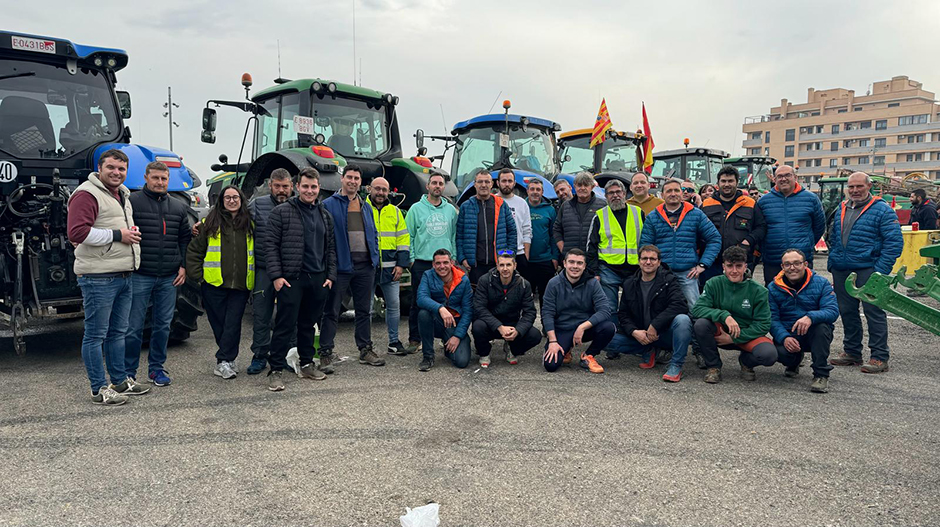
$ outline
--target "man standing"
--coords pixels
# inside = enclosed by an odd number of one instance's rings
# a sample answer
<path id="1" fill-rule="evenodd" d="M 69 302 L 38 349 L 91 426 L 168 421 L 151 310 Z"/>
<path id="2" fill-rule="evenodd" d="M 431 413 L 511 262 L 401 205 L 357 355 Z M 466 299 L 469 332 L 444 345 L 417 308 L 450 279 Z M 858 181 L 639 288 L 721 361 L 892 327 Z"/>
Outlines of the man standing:
<path id="1" fill-rule="evenodd" d="M 157 386 L 165 386 L 172 383 L 164 368 L 171 323 L 174 315 L 177 293 L 176 288 L 184 283 L 186 278 L 185 259 L 186 249 L 192 237 L 187 208 L 182 202 L 168 197 L 169 170 L 164 163 L 157 161 L 147 164 L 145 171 L 145 187 L 130 196 L 134 219 L 140 234 L 140 266 L 131 277 L 133 298 L 130 311 L 127 335 L 125 339 L 126 374 L 136 380 L 141 350 L 143 329 L 148 308 L 152 305 L 152 317 L 148 356 L 150 382 Z"/>
<path id="2" fill-rule="evenodd" d="M 856 366 L 862 364 L 862 327 L 859 312 L 859 299 L 849 295 L 844 286 L 850 273 L 856 273 L 855 285 L 862 287 L 875 271 L 888 276 L 903 249 L 903 239 L 898 219 L 894 210 L 879 197 L 873 197 L 870 192 L 872 184 L 869 176 L 862 172 L 855 172 L 849 176 L 846 186 L 847 200 L 842 202 L 833 219 L 828 268 L 832 275 L 844 329 L 843 352 L 830 363 L 839 366 Z M 860 370 L 865 373 L 881 373 L 889 370 L 888 362 L 889 356 L 887 319 L 884 310 L 872 304 L 862 301 L 862 306 L 868 325 L 871 358 Z"/>
<path id="3" fill-rule="evenodd" d="M 821 202 L 816 195 L 802 188 L 796 181 L 796 173 L 792 167 L 784 165 L 777 168 L 775 172 L 775 188 L 757 200 L 756 208 L 763 216 L 766 222 L 766 235 L 761 247 L 765 285 L 769 285 L 781 270 L 780 264 L 784 249 L 797 248 L 806 255 L 809 267 L 812 268 L 813 262 L 814 247 L 825 231 L 825 217 Z"/>
<path id="4" fill-rule="evenodd" d="M 809 350 L 812 360 L 813 380 L 811 386 L 811 392 L 828 393 L 828 377 L 832 367 L 828 362 L 833 333 L 834 322 L 839 318 L 838 304 L 830 282 L 807 268 L 805 256 L 798 249 L 791 249 L 784 252 L 782 259 L 782 270 L 769 287 L 769 301 L 772 317 L 771 330 L 777 349 L 779 361 L 786 366 L 785 376 L 796 377 L 805 352 Z"/>
<path id="5" fill-rule="evenodd" d="M 471 329 L 481 367 L 488 368 L 491 364 L 490 352 L 492 348 L 490 340 L 501 339 L 508 343 L 507 362 L 512 365 L 518 364 L 519 357 L 539 343 L 542 337 L 540 331 L 533 326 L 536 314 L 532 289 L 529 283 L 516 271 L 515 256 L 506 253 L 498 255 L 497 268 L 481 278 L 474 293 L 473 308 L 474 319 Z"/>
<path id="6" fill-rule="evenodd" d="M 323 380 L 327 376 L 312 362 L 315 352 L 313 326 L 320 323 L 329 292 L 337 278 L 337 269 L 333 218 L 317 200 L 319 189 L 319 173 L 310 167 L 301 170 L 297 178 L 298 195 L 275 207 L 271 213 L 265 241 L 266 247 L 267 271 L 277 293 L 278 306 L 269 362 L 268 388 L 272 391 L 284 390 L 283 370 L 286 366 L 286 358 L 292 337 L 296 337 L 301 377 L 311 380 Z"/>
<path id="7" fill-rule="evenodd" d="M 624 282 L 624 292 L 618 312 L 619 330 L 606 349 L 608 357 L 614 357 L 618 354 L 642 354 L 643 358 L 640 368 L 649 369 L 655 366 L 655 347 L 670 346 L 672 353 L 670 365 L 663 376 L 663 382 L 680 382 L 684 363 L 692 337 L 692 322 L 688 315 L 689 308 L 675 275 L 667 268 L 662 266 L 660 250 L 652 245 L 640 247 L 640 270 Z"/>
<path id="8" fill-rule="evenodd" d="M 408 266 L 410 239 L 404 216 L 399 208 L 388 201 L 390 187 L 386 178 L 378 177 L 370 183 L 370 196 L 367 200 L 372 209 L 378 233 L 381 266 L 376 271 L 376 279 L 385 300 L 386 322 L 388 334 L 388 353 L 396 355 L 405 355 L 410 352 L 399 340 L 400 308 L 400 279 L 404 268 Z"/>
<path id="9" fill-rule="evenodd" d="M 579 366 L 597 374 L 605 373 L 603 368 L 594 357 L 608 345 L 616 332 L 616 326 L 611 320 L 610 308 L 599 282 L 585 275 L 586 254 L 578 248 L 571 248 L 566 254 L 564 260 L 564 272 L 551 279 L 547 288 L 541 314 L 542 325 L 548 339 L 543 357 L 543 365 L 547 372 L 556 372 L 562 363 L 567 364 L 572 361 L 571 352 L 573 347 L 588 341 L 592 342 L 581 358 Z"/>
<path id="10" fill-rule="evenodd" d="M 554 229 L 554 238 L 558 248 L 562 255 L 572 248 L 576 248 L 586 252 L 590 226 L 597 211 L 606 206 L 605 200 L 594 195 L 595 179 L 589 172 L 581 172 L 576 175 L 575 180 L 576 199 L 570 199 L 560 206 Z"/>
<path id="11" fill-rule="evenodd" d="M 293 189 L 290 173 L 285 169 L 279 168 L 272 171 L 268 179 L 269 194 L 252 198 L 248 204 L 248 209 L 255 224 L 254 231 L 255 241 L 254 245 L 256 268 L 255 281 L 252 293 L 253 335 L 251 348 L 253 355 L 251 363 L 247 369 L 247 373 L 252 375 L 261 373 L 265 369 L 270 352 L 271 334 L 271 326 L 275 305 L 275 289 L 266 268 L 266 236 L 270 214 L 276 206 L 287 201 L 291 196 Z M 295 337 L 290 340 L 294 342 Z"/>
<path id="12" fill-rule="evenodd" d="M 649 177 L 645 172 L 636 172 L 632 177 L 630 184 L 630 189 L 632 196 L 627 200 L 627 204 L 639 207 L 643 212 L 647 217 L 655 208 L 665 202 L 661 198 L 653 196 L 649 193 L 650 188 Z"/>
<path id="13" fill-rule="evenodd" d="M 409 208 L 406 218 L 406 222 L 410 237 L 410 267 L 412 299 L 409 315 L 409 343 L 407 347 L 408 353 L 413 353 L 421 343 L 418 324 L 418 307 L 415 296 L 425 272 L 432 269 L 433 254 L 437 250 L 443 248 L 453 255 L 455 251 L 455 238 L 457 218 L 457 208 L 442 199 L 445 183 L 444 175 L 433 171 L 429 176 L 427 186 L 428 194 Z"/>
<path id="14" fill-rule="evenodd" d="M 738 189 L 739 172 L 733 166 L 725 166 L 718 173 L 718 195 L 703 200 L 702 210 L 715 226 L 721 236 L 721 253 L 730 246 L 742 246 L 748 254 L 748 265 L 753 273 L 754 267 L 754 251 L 758 248 L 766 233 L 766 225 L 760 209 L 755 209 L 755 201 L 749 196 Z M 722 273 L 722 264 L 716 260 L 700 277 L 700 281 L 703 285 L 707 280 Z"/>
<path id="15" fill-rule="evenodd" d="M 529 181 L 527 190 L 529 211 L 532 225 L 532 241 L 529 252 L 529 259 L 526 274 L 522 276 L 529 281 L 532 288 L 539 295 L 539 303 L 541 307 L 544 292 L 548 282 L 556 273 L 558 266 L 558 250 L 556 245 L 553 241 L 553 229 L 557 214 L 556 210 L 548 201 L 543 198 L 543 183 L 537 179 Z"/>
<path id="16" fill-rule="evenodd" d="M 937 208 L 932 200 L 928 200 L 925 189 L 915 189 L 910 196 L 912 206 L 909 225 L 912 225 L 917 222 L 920 230 L 933 230 L 937 229 L 937 217 L 938 219 Z"/>
<path id="17" fill-rule="evenodd" d="M 129 198 L 130 192 L 123 184 L 126 177 L 128 158 L 123 152 L 114 149 L 103 152 L 98 162 L 98 171 L 91 173 L 69 198 L 68 239 L 74 246 L 74 272 L 78 278 L 78 284 L 82 290 L 85 321 L 82 345 L 82 357 L 90 383 L 93 403 L 107 405 L 121 405 L 128 401 L 126 396 L 147 393 L 150 389 L 137 383 L 126 371 L 125 339 L 132 300 L 131 274 L 140 264 L 140 235 L 133 223 L 133 209 Z M 107 383 L 102 362 L 103 353 L 112 384 Z"/>
<path id="18" fill-rule="evenodd" d="M 464 268 L 468 270 L 470 283 L 475 285 L 480 277 L 487 273 L 495 267 L 497 253 L 506 250 L 515 251 L 517 244 L 516 225 L 509 208 L 500 197 L 491 194 L 493 180 L 489 172 L 479 168 L 474 177 L 475 196 L 468 199 L 461 206 L 457 221 L 456 239 L 457 259 Z"/>
<path id="19" fill-rule="evenodd" d="M 419 365 L 419 371 L 428 372 L 434 365 L 434 338 L 441 338 L 444 342 L 444 354 L 458 368 L 466 368 L 470 359 L 470 345 L 469 330 L 473 314 L 473 293 L 471 285 L 463 270 L 455 265 L 448 250 L 440 248 L 433 253 L 433 269 L 426 272 L 416 293 L 416 302 L 420 308 L 418 317 L 422 343 L 423 358 Z"/>
<path id="20" fill-rule="evenodd" d="M 776 363 L 778 357 L 777 350 L 772 341 L 765 336 L 772 325 L 767 290 L 755 281 L 744 278 L 747 267 L 747 255 L 744 249 L 734 246 L 723 252 L 723 275 L 715 277 L 707 282 L 703 293 L 692 309 L 695 337 L 699 344 L 708 370 L 703 381 L 713 384 L 720 382 L 722 362 L 717 348 L 740 350 L 739 360 L 743 380 L 748 381 L 756 380 L 754 369 L 757 365 L 770 366 Z"/>
<path id="21" fill-rule="evenodd" d="M 355 341 L 359 351 L 359 363 L 375 366 L 384 366 L 386 361 L 375 354 L 371 337 L 371 310 L 374 293 L 375 270 L 379 265 L 378 237 L 371 206 L 358 195 L 361 184 L 361 167 L 350 163 L 343 170 L 341 191 L 324 200 L 323 206 L 333 217 L 337 265 L 337 278 L 335 286 L 330 289 L 324 313 L 320 338 L 320 353 L 321 367 L 325 373 L 332 373 L 334 341 L 343 297 L 350 290 L 355 311 Z"/>
<path id="22" fill-rule="evenodd" d="M 624 185 L 618 179 L 611 179 L 604 188 L 608 205 L 597 211 L 592 221 L 587 249 L 587 271 L 590 276 L 598 276 L 610 307 L 619 305 L 618 296 L 624 281 L 635 274 L 639 268 L 638 249 L 643 226 L 643 214 L 640 208 L 626 203 L 626 193 Z M 612 310 L 612 320 L 616 321 L 617 314 Z"/>
<path id="23" fill-rule="evenodd" d="M 693 181 L 687 179 L 681 182 L 681 187 L 683 200 L 691 204 L 697 208 L 701 208 L 702 204 L 701 196 L 697 192 L 696 187 Z"/>
<path id="24" fill-rule="evenodd" d="M 553 185 L 557 197 L 556 208 L 560 208 L 562 204 L 571 199 L 572 195 L 571 186 L 567 180 L 562 178 L 557 178 Z"/>
<path id="25" fill-rule="evenodd" d="M 514 172 L 509 168 L 505 168 L 499 171 L 498 178 L 499 196 L 509 208 L 515 221 L 516 233 L 515 259 L 519 272 L 525 274 L 527 269 L 532 239 L 532 224 L 528 205 L 525 199 L 515 194 L 514 190 L 516 185 Z"/>

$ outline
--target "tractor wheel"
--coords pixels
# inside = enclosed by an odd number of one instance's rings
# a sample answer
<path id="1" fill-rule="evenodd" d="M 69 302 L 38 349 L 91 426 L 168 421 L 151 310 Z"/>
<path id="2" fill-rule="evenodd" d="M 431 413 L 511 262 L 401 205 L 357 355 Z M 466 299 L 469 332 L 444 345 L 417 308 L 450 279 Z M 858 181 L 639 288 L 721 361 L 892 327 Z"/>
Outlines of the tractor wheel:
<path id="1" fill-rule="evenodd" d="M 177 301 L 173 319 L 171 323 L 169 339 L 170 343 L 179 343 L 189 338 L 190 333 L 197 330 L 197 320 L 204 312 L 201 303 L 201 294 L 198 287 L 191 281 L 187 281 L 181 287 L 177 288 Z M 176 199 L 185 200 L 190 221 L 193 224 L 199 221 L 198 214 L 190 207 L 189 198 L 186 194 L 173 193 L 169 194 Z"/>

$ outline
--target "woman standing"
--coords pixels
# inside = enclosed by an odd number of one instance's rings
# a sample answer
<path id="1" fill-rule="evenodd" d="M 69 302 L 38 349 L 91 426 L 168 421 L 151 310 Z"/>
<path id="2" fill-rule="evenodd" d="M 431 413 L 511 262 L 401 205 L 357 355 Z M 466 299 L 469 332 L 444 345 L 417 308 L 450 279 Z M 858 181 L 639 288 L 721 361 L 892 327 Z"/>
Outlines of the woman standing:
<path id="1" fill-rule="evenodd" d="M 713 197 L 716 190 L 715 186 L 711 184 L 704 184 L 699 191 L 700 196 L 703 202 L 707 199 Z"/>
<path id="2" fill-rule="evenodd" d="M 237 374 L 235 361 L 238 354 L 243 314 L 254 282 L 253 226 L 244 195 L 238 187 L 230 185 L 224 188 L 219 199 L 198 230 L 198 235 L 193 238 L 187 250 L 187 276 L 200 282 L 204 307 L 218 347 L 216 355 L 217 363 L 214 374 L 225 379 L 233 379 Z"/>

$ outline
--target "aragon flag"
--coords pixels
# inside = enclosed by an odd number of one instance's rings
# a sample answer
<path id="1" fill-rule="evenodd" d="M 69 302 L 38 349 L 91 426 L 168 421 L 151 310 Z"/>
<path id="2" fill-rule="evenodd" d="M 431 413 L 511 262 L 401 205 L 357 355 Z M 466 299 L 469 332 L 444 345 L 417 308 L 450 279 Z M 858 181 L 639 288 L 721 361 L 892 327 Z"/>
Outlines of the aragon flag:
<path id="1" fill-rule="evenodd" d="M 594 125 L 590 144 L 590 148 L 592 148 L 598 144 L 602 143 L 606 137 L 606 133 L 612 126 L 605 99 L 602 99 L 598 114 Z"/>

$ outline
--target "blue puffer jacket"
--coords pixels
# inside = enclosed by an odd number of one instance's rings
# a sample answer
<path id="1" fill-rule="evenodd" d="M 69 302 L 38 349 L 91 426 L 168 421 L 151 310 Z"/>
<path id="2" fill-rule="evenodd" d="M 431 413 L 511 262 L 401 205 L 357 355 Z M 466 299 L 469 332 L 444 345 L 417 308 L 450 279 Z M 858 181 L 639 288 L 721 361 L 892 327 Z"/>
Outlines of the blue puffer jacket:
<path id="1" fill-rule="evenodd" d="M 833 218 L 830 252 L 827 265 L 829 270 L 854 270 L 872 268 L 882 274 L 890 274 L 897 259 L 903 251 L 903 237 L 897 216 L 894 210 L 879 197 L 875 197 L 862 211 L 848 234 L 847 245 L 842 245 L 842 219 L 846 205 L 844 201 Z"/>
<path id="2" fill-rule="evenodd" d="M 811 261 L 815 245 L 824 233 L 826 221 L 821 202 L 816 195 L 802 188 L 797 183 L 795 192 L 785 197 L 775 188 L 758 200 L 756 206 L 762 212 L 767 226 L 766 235 L 760 250 L 764 261 L 779 264 L 786 249 L 797 248 Z"/>
<path id="3" fill-rule="evenodd" d="M 683 203 L 683 209 L 679 216 L 678 225 L 674 230 L 666 217 L 665 204 L 661 204 L 648 215 L 644 223 L 639 245 L 641 246 L 650 244 L 658 247 L 662 253 L 662 259 L 676 275 L 683 273 L 700 263 L 709 268 L 718 257 L 722 242 L 719 232 L 704 213 L 689 203 Z M 697 252 L 698 240 L 704 241 L 706 245 L 700 257 Z"/>
<path id="4" fill-rule="evenodd" d="M 832 324 L 839 318 L 839 310 L 837 300 L 832 286 L 829 281 L 807 268 L 807 275 L 804 282 L 798 290 L 791 289 L 784 280 L 784 272 L 780 272 L 768 289 L 772 319 L 770 332 L 776 342 L 781 345 L 786 337 L 797 337 L 790 331 L 796 321 L 804 316 L 808 316 L 814 325 L 824 323 Z"/>
<path id="5" fill-rule="evenodd" d="M 349 245 L 347 216 L 349 204 L 349 198 L 339 192 L 325 199 L 322 204 L 332 216 L 334 223 L 335 244 L 337 263 L 337 272 L 342 273 L 351 273 L 353 269 Z M 367 201 L 360 199 L 366 241 L 372 261 L 373 268 L 379 267 L 379 257 L 378 236 L 371 207 Z"/>
<path id="6" fill-rule="evenodd" d="M 445 293 L 445 284 L 433 268 L 424 273 L 416 294 L 418 308 L 437 314 L 441 306 L 447 308 L 456 319 L 455 336 L 460 339 L 466 338 L 473 316 L 473 291 L 468 277 L 459 267 L 453 266 L 454 275 L 450 290 Z"/>
<path id="7" fill-rule="evenodd" d="M 476 250 L 478 218 L 480 212 L 479 201 L 475 196 L 461 204 L 457 220 L 456 243 L 456 260 L 459 264 L 465 260 L 472 267 L 476 266 Z M 517 244 L 516 224 L 509 206 L 498 196 L 493 196 L 489 198 L 495 200 L 496 210 L 495 232 L 491 239 L 495 239 L 494 262 L 496 253 L 505 250 L 516 250 Z"/>

